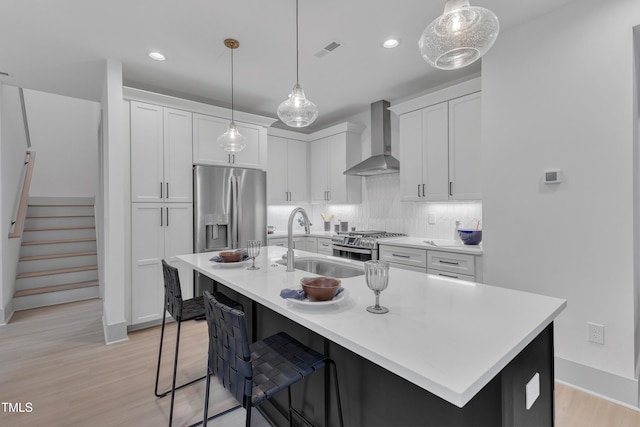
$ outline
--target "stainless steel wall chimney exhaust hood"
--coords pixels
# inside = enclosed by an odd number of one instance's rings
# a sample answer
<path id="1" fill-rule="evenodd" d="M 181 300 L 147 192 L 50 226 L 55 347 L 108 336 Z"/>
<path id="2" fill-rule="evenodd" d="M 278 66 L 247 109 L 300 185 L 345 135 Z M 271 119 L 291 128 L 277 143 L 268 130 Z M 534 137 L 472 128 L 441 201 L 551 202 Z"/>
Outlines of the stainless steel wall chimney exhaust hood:
<path id="1" fill-rule="evenodd" d="M 343 172 L 347 175 L 368 176 L 395 173 L 398 173 L 400 169 L 399 161 L 391 155 L 391 137 L 389 101 L 381 100 L 371 104 L 371 157 L 368 158 Z"/>

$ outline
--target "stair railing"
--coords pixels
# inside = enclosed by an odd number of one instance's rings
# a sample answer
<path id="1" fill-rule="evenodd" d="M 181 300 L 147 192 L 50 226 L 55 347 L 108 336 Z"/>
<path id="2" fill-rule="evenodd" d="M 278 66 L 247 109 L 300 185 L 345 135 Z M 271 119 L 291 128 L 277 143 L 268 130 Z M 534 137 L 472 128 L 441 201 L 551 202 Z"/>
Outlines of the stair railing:
<path id="1" fill-rule="evenodd" d="M 35 161 L 36 153 L 28 150 L 26 153 L 23 184 L 21 193 L 14 216 L 14 220 L 12 220 L 11 227 L 9 234 L 9 238 L 16 238 L 21 236 L 24 228 L 24 224 L 26 217 L 28 195 Z"/>

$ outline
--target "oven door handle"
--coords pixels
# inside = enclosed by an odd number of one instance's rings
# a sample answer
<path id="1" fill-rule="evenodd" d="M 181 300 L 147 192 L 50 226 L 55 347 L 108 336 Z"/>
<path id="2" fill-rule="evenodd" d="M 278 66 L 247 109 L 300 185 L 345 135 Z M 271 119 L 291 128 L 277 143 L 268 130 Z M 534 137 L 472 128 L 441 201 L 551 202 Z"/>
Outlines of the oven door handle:
<path id="1" fill-rule="evenodd" d="M 340 245 L 336 244 L 333 244 L 332 247 L 335 250 L 347 251 L 348 252 L 363 254 L 372 254 L 372 249 L 364 249 L 347 246 Z"/>

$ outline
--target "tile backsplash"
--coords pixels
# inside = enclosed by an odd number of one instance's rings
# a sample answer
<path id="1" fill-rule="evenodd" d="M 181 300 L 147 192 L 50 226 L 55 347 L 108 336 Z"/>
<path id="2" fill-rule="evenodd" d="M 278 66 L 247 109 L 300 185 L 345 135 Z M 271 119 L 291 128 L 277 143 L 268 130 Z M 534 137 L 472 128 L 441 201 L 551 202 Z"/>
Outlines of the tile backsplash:
<path id="1" fill-rule="evenodd" d="M 472 202 L 400 202 L 400 178 L 399 174 L 389 174 L 363 178 L 363 203 L 352 205 L 311 204 L 300 204 L 310 216 L 313 231 L 323 231 L 322 212 L 327 216 L 333 214 L 332 231 L 338 220 L 348 221 L 350 230 L 353 226 L 358 230 L 382 230 L 390 232 L 400 232 L 411 236 L 441 239 L 450 239 L 454 237 L 455 222 L 460 220 L 462 228 L 475 228 L 478 222 L 482 220 L 482 203 L 478 201 Z M 286 231 L 290 212 L 294 206 L 278 206 L 268 206 L 268 224 L 276 226 L 278 231 Z M 429 216 L 435 220 L 435 224 L 429 224 Z M 294 230 L 301 229 L 296 220 Z"/>

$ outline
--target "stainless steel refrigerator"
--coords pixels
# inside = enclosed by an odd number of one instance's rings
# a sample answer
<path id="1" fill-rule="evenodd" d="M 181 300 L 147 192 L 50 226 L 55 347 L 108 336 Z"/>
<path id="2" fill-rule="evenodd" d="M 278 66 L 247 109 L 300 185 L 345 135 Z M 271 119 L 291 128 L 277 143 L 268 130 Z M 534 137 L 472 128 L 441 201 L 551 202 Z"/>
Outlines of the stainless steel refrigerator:
<path id="1" fill-rule="evenodd" d="M 247 240 L 260 240 L 266 246 L 267 238 L 266 172 L 252 169 L 218 166 L 195 165 L 193 169 L 194 213 L 194 252 L 197 253 L 242 248 L 246 247 Z M 194 278 L 194 295 L 199 296 L 206 289 L 212 291 L 213 281 L 197 272 Z"/>

